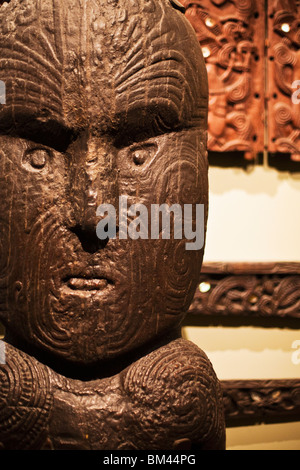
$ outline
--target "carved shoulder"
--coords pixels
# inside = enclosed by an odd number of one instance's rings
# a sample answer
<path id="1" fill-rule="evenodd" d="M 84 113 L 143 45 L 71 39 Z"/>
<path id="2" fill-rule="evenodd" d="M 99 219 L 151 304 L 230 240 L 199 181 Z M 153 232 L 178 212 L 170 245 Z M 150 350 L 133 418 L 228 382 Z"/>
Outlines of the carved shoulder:
<path id="1" fill-rule="evenodd" d="M 162 448 L 174 448 L 182 442 L 189 443 L 191 449 L 225 449 L 225 429 L 221 387 L 210 362 L 205 353 L 192 343 L 179 339 L 153 352 L 131 366 L 123 377 L 123 385 L 125 392 L 130 399 L 136 420 L 134 425 L 138 428 L 136 434 L 145 440 L 143 435 L 147 433 L 149 437 L 147 442 L 151 449 Z"/>
<path id="2" fill-rule="evenodd" d="M 52 398 L 51 387 L 48 375 L 47 369 L 32 358 L 5 343 L 4 364 L 0 364 L 0 448 L 8 450 L 20 449 L 21 450 L 33 450 L 47 447 L 47 433 L 49 418 L 52 406 Z"/>

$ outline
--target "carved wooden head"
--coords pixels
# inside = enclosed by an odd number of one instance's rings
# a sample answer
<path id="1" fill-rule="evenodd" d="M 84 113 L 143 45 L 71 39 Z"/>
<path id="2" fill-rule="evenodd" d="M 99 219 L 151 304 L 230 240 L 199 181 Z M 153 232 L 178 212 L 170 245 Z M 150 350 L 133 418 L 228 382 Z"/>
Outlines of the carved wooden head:
<path id="1" fill-rule="evenodd" d="M 206 122 L 207 118 L 207 77 L 198 42 L 183 14 L 168 0 L 93 0 L 86 2 L 75 0 L 12 0 L 0 6 L 0 78 L 6 86 L 6 104 L 0 107 L 0 317 L 11 335 L 25 340 L 39 349 L 70 361 L 86 364 L 119 356 L 180 325 L 193 297 L 201 266 L 203 250 L 187 251 L 185 239 L 121 239 L 117 237 L 101 241 L 96 235 L 97 209 L 103 203 L 115 206 L 119 225 L 119 200 L 124 195 L 129 206 L 140 202 L 150 210 L 151 204 L 207 204 Z"/>

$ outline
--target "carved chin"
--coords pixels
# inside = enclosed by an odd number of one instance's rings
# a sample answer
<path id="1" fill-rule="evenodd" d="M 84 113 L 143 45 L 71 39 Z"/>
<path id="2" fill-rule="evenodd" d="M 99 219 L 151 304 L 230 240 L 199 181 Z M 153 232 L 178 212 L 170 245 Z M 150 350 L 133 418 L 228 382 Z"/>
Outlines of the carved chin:
<path id="1" fill-rule="evenodd" d="M 158 334 L 178 325 L 188 307 L 195 289 L 196 265 L 191 258 L 196 256 L 185 251 L 183 241 L 157 240 L 157 247 L 152 240 L 126 241 L 111 240 L 104 251 L 91 255 L 84 252 L 73 234 L 69 233 L 49 219 L 47 230 L 32 230 L 29 245 L 24 251 L 23 265 L 23 270 L 17 273 L 12 289 L 10 312 L 14 312 L 11 318 L 10 327 L 16 326 L 17 331 L 38 348 L 77 363 L 89 363 L 115 357 L 140 346 L 154 338 Z"/>

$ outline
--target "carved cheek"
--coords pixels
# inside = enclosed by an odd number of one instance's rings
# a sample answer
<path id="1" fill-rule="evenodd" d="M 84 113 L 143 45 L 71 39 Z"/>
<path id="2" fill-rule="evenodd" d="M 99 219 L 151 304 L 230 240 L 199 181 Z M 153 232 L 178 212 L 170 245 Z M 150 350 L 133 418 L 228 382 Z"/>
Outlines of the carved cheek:
<path id="1" fill-rule="evenodd" d="M 199 141 L 199 136 L 190 132 L 186 139 L 183 135 L 178 146 L 174 146 L 170 165 L 161 173 L 159 186 L 160 190 L 159 197 L 160 201 L 165 201 L 169 204 L 180 204 L 184 215 L 185 204 L 207 204 L 207 179 L 202 175 L 207 174 L 203 171 L 206 164 L 206 160 L 203 143 Z M 182 314 L 188 306 L 195 287 L 204 251 L 186 251 L 186 239 L 178 240 L 161 240 L 156 253 L 156 262 L 160 267 L 158 274 L 158 284 L 160 288 L 161 302 L 164 306 L 165 313 L 172 315 Z"/>
<path id="2" fill-rule="evenodd" d="M 64 158 L 60 153 L 56 152 L 37 144 L 30 143 L 22 139 L 3 137 L 1 138 L 0 173 L 0 191 L 1 199 L 5 201 L 0 210 L 0 217 L 4 218 L 13 227 L 18 227 L 19 230 L 29 234 L 37 219 L 48 212 L 55 211 L 58 217 L 65 198 L 65 183 L 66 171 Z"/>
<path id="3" fill-rule="evenodd" d="M 183 209 L 184 204 L 207 204 L 207 185 L 206 168 L 207 164 L 204 145 L 205 137 L 195 130 L 156 137 L 157 150 L 152 158 L 138 169 L 129 171 L 121 178 L 123 189 L 130 196 L 130 201 L 141 202 L 147 206 L 149 211 L 152 204 L 180 204 Z M 136 305 L 140 304 L 144 314 L 148 310 L 144 299 L 148 299 L 151 306 L 152 324 L 155 328 L 170 326 L 176 321 L 175 316 L 182 314 L 189 303 L 194 292 L 203 252 L 195 252 L 187 251 L 185 246 L 186 240 L 140 240 L 131 244 L 131 249 L 134 253 L 135 272 L 137 276 L 136 282 L 132 282 Z M 142 295 L 140 280 L 143 282 Z M 151 232 L 149 227 L 149 238 Z M 169 314 L 168 318 L 164 314 Z"/>
<path id="4" fill-rule="evenodd" d="M 0 295 L 1 310 L 15 312 L 20 303 L 25 290 L 27 289 L 27 299 L 30 297 L 40 280 L 36 274 L 40 265 L 44 263 L 43 258 L 44 249 L 51 238 L 49 234 L 58 229 L 62 224 L 62 213 L 64 209 L 64 176 L 65 172 L 63 157 L 57 154 L 51 154 L 50 150 L 29 143 L 22 139 L 1 137 L 2 150 L 0 157 L 1 172 L 0 177 L 0 195 L 2 203 L 0 211 Z M 9 294 L 2 305 L 1 301 L 8 287 Z M 34 257 L 35 251 L 39 251 L 40 255 L 38 259 Z M 29 262 L 32 257 L 33 262 Z"/>

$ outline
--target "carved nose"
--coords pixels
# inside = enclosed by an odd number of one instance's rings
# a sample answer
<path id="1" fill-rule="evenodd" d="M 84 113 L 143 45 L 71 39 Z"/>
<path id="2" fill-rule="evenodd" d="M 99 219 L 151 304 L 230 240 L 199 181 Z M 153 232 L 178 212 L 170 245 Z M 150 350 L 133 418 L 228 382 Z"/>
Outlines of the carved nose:
<path id="1" fill-rule="evenodd" d="M 104 248 L 110 239 L 100 240 L 97 236 L 96 229 L 100 219 L 96 211 L 101 204 L 111 204 L 115 206 L 117 199 L 117 170 L 112 154 L 98 147 L 94 141 L 81 160 L 81 165 L 76 167 L 73 176 L 71 192 L 73 195 L 73 201 L 74 224 L 71 230 L 79 239 L 84 250 L 91 253 Z"/>
<path id="2" fill-rule="evenodd" d="M 97 189 L 88 186 L 85 190 L 83 188 L 81 198 L 81 205 L 78 223 L 79 223 L 83 230 L 88 231 L 86 232 L 91 232 L 96 230 L 97 220 L 96 214 L 97 208 L 102 202 L 102 198 Z"/>
<path id="3" fill-rule="evenodd" d="M 75 218 L 76 222 L 75 226 L 70 229 L 78 238 L 84 251 L 90 253 L 94 253 L 104 248 L 109 241 L 109 238 L 102 240 L 99 239 L 96 232 L 97 225 L 100 220 L 96 213 L 99 205 L 103 203 L 103 200 L 112 200 L 112 197 L 105 197 L 106 193 L 100 192 L 93 188 L 89 188 L 81 193 L 80 204 L 78 208 L 78 216 Z"/>
<path id="4" fill-rule="evenodd" d="M 96 231 L 88 231 L 83 229 L 80 225 L 76 225 L 76 226 L 71 229 L 71 230 L 77 237 L 80 242 L 81 245 L 83 250 L 88 253 L 93 254 L 104 248 L 107 244 L 109 242 L 109 238 L 108 238 L 104 240 L 100 240 L 97 236 Z"/>

